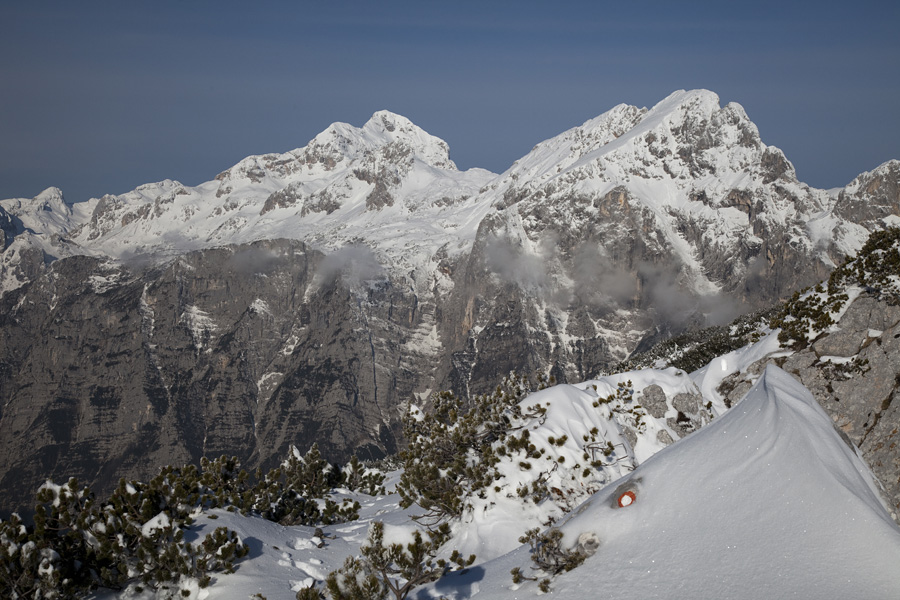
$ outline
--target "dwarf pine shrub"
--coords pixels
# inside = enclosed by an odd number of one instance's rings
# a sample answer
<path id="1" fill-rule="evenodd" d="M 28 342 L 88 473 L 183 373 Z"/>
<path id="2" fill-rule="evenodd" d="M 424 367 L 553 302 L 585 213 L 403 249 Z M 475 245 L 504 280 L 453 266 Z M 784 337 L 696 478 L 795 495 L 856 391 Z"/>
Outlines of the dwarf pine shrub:
<path id="1" fill-rule="evenodd" d="M 281 466 L 264 474 L 258 471 L 253 482 L 236 457 L 202 458 L 199 470 L 195 465 L 163 467 L 148 483 L 122 480 L 106 502 L 99 502 L 90 490 L 71 478 L 64 486 L 48 482 L 37 491 L 33 526 L 26 525 L 16 513 L 7 521 L 0 521 L 0 598 L 76 598 L 98 587 L 121 589 L 134 582 L 175 598 L 181 593 L 179 582 L 192 578 L 205 588 L 210 582 L 210 572 L 230 572 L 249 550 L 235 533 L 221 526 L 194 544 L 185 541 L 185 531 L 192 525 L 197 512 L 215 507 L 255 514 L 288 525 L 314 525 L 344 522 L 357 519 L 360 504 L 346 500 L 339 504 L 326 496 L 345 481 L 345 474 L 324 460 L 315 444 L 304 456 L 294 448 Z M 382 489 L 383 475 L 352 462 L 348 471 L 361 491 Z"/>
<path id="2" fill-rule="evenodd" d="M 295 596 L 296 600 L 325 600 L 325 596 L 314 585 L 309 587 L 305 587 L 298 590 Z"/>
<path id="3" fill-rule="evenodd" d="M 33 528 L 27 526 L 15 515 L 0 526 L 0 596 L 11 598 L 68 598 L 80 596 L 97 587 L 121 589 L 131 582 L 138 582 L 174 597 L 180 593 L 179 583 L 185 579 L 196 579 L 202 588 L 209 584 L 209 572 L 233 570 L 235 562 L 247 554 L 248 549 L 234 532 L 219 527 L 196 545 L 184 541 L 184 530 L 190 522 L 191 505 L 180 502 L 184 488 L 176 485 L 161 492 L 160 481 L 172 482 L 169 472 L 155 479 L 157 485 L 144 486 L 121 483 L 110 501 L 98 503 L 89 488 L 79 486 L 75 478 L 61 486 L 47 482 L 38 492 Z"/>
<path id="4" fill-rule="evenodd" d="M 563 535 L 562 531 L 556 528 L 551 528 L 545 531 L 535 528 L 525 532 L 527 533 L 518 539 L 521 544 L 529 544 L 531 551 L 531 558 L 536 568 L 550 575 L 557 575 L 563 572 L 567 572 L 581 565 L 588 556 L 579 550 L 569 550 L 562 547 L 561 542 Z"/>
<path id="5" fill-rule="evenodd" d="M 390 594 L 396 600 L 404 600 L 415 587 L 438 579 L 450 571 L 464 568 L 475 562 L 474 554 L 465 559 L 455 551 L 448 560 L 436 558 L 437 551 L 450 538 L 450 527 L 446 524 L 427 532 L 427 540 L 418 529 L 412 532 L 412 540 L 406 543 L 386 543 L 384 539 L 385 529 L 384 523 L 375 521 L 370 527 L 367 540 L 360 549 L 361 555 L 348 557 L 342 568 L 329 574 L 326 580 L 326 586 L 333 600 L 382 600 Z"/>
<path id="6" fill-rule="evenodd" d="M 832 294 L 852 283 L 858 284 L 875 297 L 884 299 L 890 305 L 900 305 L 900 227 L 889 227 L 884 230 L 873 232 L 869 237 L 856 257 L 847 260 L 830 275 L 828 282 L 828 293 Z"/>
<path id="7" fill-rule="evenodd" d="M 512 568 L 511 573 L 514 584 L 519 584 L 527 580 L 538 581 L 539 589 L 544 593 L 549 593 L 551 579 L 562 572 L 567 572 L 581 565 L 589 555 L 579 548 L 573 549 L 566 549 L 561 546 L 563 534 L 558 528 L 552 528 L 545 531 L 535 528 L 527 531 L 518 541 L 523 544 L 529 544 L 531 557 L 533 564 L 532 569 L 545 576 L 540 580 L 536 577 L 530 577 L 523 574 L 520 567 Z"/>
<path id="8" fill-rule="evenodd" d="M 354 454 L 341 471 L 342 478 L 341 482 L 344 487 L 352 491 L 358 491 L 371 496 L 384 495 L 385 491 L 384 485 L 385 475 L 377 470 L 368 469 Z"/>
<path id="9" fill-rule="evenodd" d="M 861 287 L 867 293 L 892 305 L 900 305 L 900 227 L 890 227 L 872 233 L 856 257 L 849 257 L 831 273 L 826 285 L 820 284 L 795 293 L 772 318 L 770 325 L 773 329 L 780 326 L 779 341 L 787 347 L 802 349 L 834 323 L 832 315 L 840 312 L 848 301 L 847 288 L 854 285 Z"/>
<path id="10" fill-rule="evenodd" d="M 518 404 L 535 388 L 542 389 L 551 382 L 538 375 L 534 384 L 527 377 L 510 374 L 491 394 L 478 395 L 469 403 L 447 391 L 434 395 L 429 412 L 411 405 L 403 420 L 403 431 L 409 445 L 400 455 L 404 471 L 397 486 L 403 509 L 416 504 L 427 512 L 418 517 L 433 524 L 446 522 L 461 515 L 467 506 L 469 497 L 478 494 L 492 484 L 499 476 L 496 468 L 501 456 L 509 449 L 523 447 L 528 451 L 536 451 L 527 441 L 527 430 L 515 437 L 514 432 L 526 415 Z M 536 414 L 545 413 L 546 409 L 537 406 L 527 409 Z"/>
<path id="11" fill-rule="evenodd" d="M 258 476 L 259 481 L 250 506 L 245 506 L 244 510 L 251 510 L 270 520 L 286 525 L 325 525 L 356 520 L 359 516 L 360 503 L 346 500 L 339 504 L 326 496 L 343 481 L 342 472 L 334 467 L 322 457 L 317 445 L 313 445 L 303 457 L 296 448 L 292 447 L 289 457 L 277 468 L 272 470 L 263 477 Z"/>

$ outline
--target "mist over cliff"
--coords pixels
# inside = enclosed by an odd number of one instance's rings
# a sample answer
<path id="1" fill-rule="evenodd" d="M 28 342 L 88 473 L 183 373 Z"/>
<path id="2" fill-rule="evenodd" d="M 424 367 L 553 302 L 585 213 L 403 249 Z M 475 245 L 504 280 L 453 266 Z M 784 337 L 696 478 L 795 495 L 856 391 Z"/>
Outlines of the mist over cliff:
<path id="1" fill-rule="evenodd" d="M 650 109 L 621 105 L 538 145 L 501 174 L 455 168 L 446 144 L 399 115 L 381 110 L 360 128 L 336 122 L 299 150 L 247 157 L 210 181 L 192 187 L 168 180 L 72 205 L 54 187 L 31 199 L 0 200 L 0 480 L 4 511 L 23 506 L 44 478 L 73 476 L 107 490 L 121 477 L 148 478 L 163 464 L 197 462 L 201 456 L 237 455 L 249 466 L 273 466 L 293 444 L 305 449 L 315 442 L 331 460 L 392 454 L 400 444 L 399 415 L 404 404 L 447 388 L 465 397 L 491 389 L 508 372 L 548 371 L 560 382 L 589 380 L 637 351 L 692 327 L 723 323 L 739 313 L 767 306 L 825 278 L 846 257 L 858 253 L 871 232 L 900 222 L 900 162 L 884 163 L 839 190 L 818 190 L 800 182 L 781 150 L 763 143 L 755 126 L 737 103 L 720 106 L 717 95 L 703 90 L 675 92 Z"/>

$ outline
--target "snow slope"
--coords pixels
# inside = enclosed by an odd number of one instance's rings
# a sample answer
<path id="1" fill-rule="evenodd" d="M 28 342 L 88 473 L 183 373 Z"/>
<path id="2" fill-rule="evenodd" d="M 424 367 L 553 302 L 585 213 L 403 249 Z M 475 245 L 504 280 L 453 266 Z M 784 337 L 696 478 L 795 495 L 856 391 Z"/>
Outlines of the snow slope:
<path id="1" fill-rule="evenodd" d="M 625 476 L 604 487 L 556 523 L 564 534 L 562 545 L 569 548 L 583 533 L 596 534 L 601 546 L 582 565 L 551 580 L 553 596 L 576 600 L 603 597 L 754 600 L 760 598 L 883 599 L 900 597 L 900 531 L 885 511 L 871 474 L 854 449 L 844 443 L 810 393 L 784 371 L 769 366 L 743 401 L 697 432 L 656 453 Z M 296 591 L 323 579 L 364 542 L 368 522 L 380 519 L 400 532 L 411 527 L 410 512 L 398 509 L 396 495 L 364 499 L 361 521 L 326 527 L 323 540 L 310 527 L 287 527 L 218 510 L 200 517 L 196 535 L 223 525 L 236 530 L 252 549 L 235 574 L 217 576 L 208 590 L 194 590 L 192 597 L 208 599 L 246 598 L 258 593 L 271 600 L 293 598 Z M 535 581 L 514 585 L 509 571 L 518 566 L 527 577 L 543 578 L 544 574 L 532 570 L 528 547 L 514 544 L 511 551 L 485 562 L 483 557 L 464 573 L 450 575 L 411 594 L 415 599 L 450 598 L 521 599 L 540 595 Z M 579 389 L 561 385 L 528 397 L 566 408 L 547 420 L 547 428 L 535 434 L 557 434 L 560 424 L 568 422 L 573 439 L 585 424 L 572 403 Z M 505 542 L 489 538 L 517 536 L 507 525 L 519 518 L 522 532 L 531 525 L 520 504 L 498 507 L 500 528 L 484 534 L 485 549 Z M 671 394 L 686 378 L 675 373 L 647 370 L 629 375 L 675 385 L 664 390 Z M 635 491 L 634 503 L 620 508 L 615 501 L 625 488 Z M 132 590 L 119 595 L 124 598 L 151 598 Z"/>
<path id="2" fill-rule="evenodd" d="M 745 399 L 729 412 L 695 434 L 658 453 L 623 480 L 597 493 L 562 524 L 563 544 L 572 545 L 581 533 L 594 532 L 602 545 L 582 566 L 553 580 L 553 594 L 568 599 L 608 597 L 684 599 L 833 598 L 896 598 L 900 593 L 900 531 L 886 513 L 868 469 L 855 451 L 843 442 L 809 392 L 779 368 L 770 366 Z M 523 547 L 466 574 L 439 582 L 423 597 L 480 598 L 522 598 L 537 593 L 536 584 L 512 585 L 508 572 L 517 565 L 527 572 L 530 564 L 527 548 Z M 637 490 L 634 504 L 618 509 L 616 490 L 626 483 Z"/>

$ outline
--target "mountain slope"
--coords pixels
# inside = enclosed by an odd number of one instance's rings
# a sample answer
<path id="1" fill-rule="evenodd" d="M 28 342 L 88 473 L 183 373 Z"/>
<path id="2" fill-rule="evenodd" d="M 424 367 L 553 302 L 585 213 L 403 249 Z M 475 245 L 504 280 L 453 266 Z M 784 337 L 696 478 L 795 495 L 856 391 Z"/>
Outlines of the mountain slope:
<path id="1" fill-rule="evenodd" d="M 544 498 L 538 503 L 497 490 L 484 490 L 484 498 L 457 524 L 445 554 L 477 541 L 480 553 L 471 567 L 411 591 L 411 598 L 541 598 L 540 583 L 546 579 L 552 594 L 569 599 L 596 598 L 598 589 L 615 596 L 676 599 L 719 597 L 740 600 L 764 597 L 892 598 L 900 588 L 900 577 L 894 567 L 900 555 L 900 532 L 880 502 L 876 483 L 852 446 L 845 444 L 807 389 L 775 366 L 768 367 L 743 400 L 697 432 L 641 460 L 627 466 L 602 489 L 582 497 L 551 525 L 561 531 L 560 551 L 582 550 L 586 555 L 572 569 L 554 574 L 539 569 L 533 547 L 518 540 L 539 514 L 559 516 L 554 488 L 569 472 L 551 473 L 546 481 L 515 465 L 521 456 L 504 456 L 501 485 L 508 485 L 510 477 L 539 482 Z M 252 549 L 233 574 L 217 574 L 206 591 L 184 581 L 185 597 L 226 598 L 260 595 L 273 599 L 292 599 L 301 588 L 323 589 L 327 574 L 341 567 L 348 556 L 359 556 L 373 521 L 385 523 L 386 541 L 405 543 L 418 526 L 410 517 L 418 507 L 400 510 L 396 493 L 377 497 L 357 496 L 363 505 L 358 521 L 321 527 L 285 526 L 223 510 L 203 511 L 187 535 L 196 540 L 218 525 L 234 530 Z M 603 436 L 625 432 L 618 418 L 606 421 L 599 410 L 579 401 L 614 382 L 610 379 L 549 388 L 522 399 L 521 406 L 547 405 L 556 416 L 528 424 L 536 444 L 570 460 L 581 453 L 571 451 L 588 425 L 602 425 Z M 649 369 L 614 376 L 655 383 L 664 396 L 672 397 L 687 384 L 685 375 Z M 515 584 L 510 572 L 517 567 L 526 578 Z M 138 598 L 132 589 L 110 597 Z M 649 430 L 639 440 L 654 445 Z M 633 495 L 629 504 L 620 502 L 628 491 Z M 553 561 L 547 551 L 542 564 Z"/>
<path id="2" fill-rule="evenodd" d="M 21 503 L 44 476 L 72 475 L 103 489 L 122 475 L 145 478 L 161 464 L 213 453 L 240 454 L 252 467 L 282 455 L 291 442 L 305 449 L 315 440 L 332 461 L 356 451 L 375 457 L 396 449 L 399 406 L 448 387 L 465 397 L 489 390 L 510 371 L 550 371 L 560 382 L 588 380 L 655 340 L 774 301 L 823 278 L 847 254 L 859 250 L 869 231 L 897 219 L 898 169 L 894 161 L 862 175 L 842 192 L 824 192 L 800 183 L 781 151 L 761 143 L 756 128 L 737 104 L 721 107 L 711 91 L 675 92 L 651 109 L 619 106 L 538 146 L 499 176 L 477 168 L 460 173 L 449 158 L 447 145 L 396 114 L 377 112 L 361 129 L 338 122 L 297 151 L 246 158 L 211 181 L 192 187 L 168 180 L 71 206 L 53 188 L 32 199 L 0 200 L 3 252 L 0 256 L 0 432 L 5 446 L 0 475 L 18 490 L 4 501 Z M 33 451 L 27 431 L 42 432 Z"/>
<path id="3" fill-rule="evenodd" d="M 527 430 L 533 449 L 496 438 L 490 445 L 513 450 L 495 455 L 501 478 L 473 492 L 461 517 L 452 520 L 452 536 L 439 555 L 473 546 L 479 552 L 471 566 L 413 590 L 409 598 L 530 598 L 549 592 L 567 598 L 595 598 L 599 589 L 615 596 L 634 595 L 644 598 L 730 598 L 740 600 L 760 597 L 892 598 L 900 588 L 900 576 L 894 567 L 900 555 L 900 531 L 883 508 L 876 482 L 854 447 L 843 439 L 807 389 L 782 370 L 769 365 L 745 397 L 695 433 L 668 445 L 660 443 L 660 432 L 672 430 L 656 414 L 675 413 L 686 393 L 707 407 L 716 398 L 695 396 L 696 388 L 684 371 L 646 369 L 517 396 L 507 432 L 517 438 Z M 359 516 L 333 524 L 287 525 L 264 520 L 258 513 L 196 507 L 181 533 L 194 544 L 220 526 L 233 531 L 250 552 L 235 562 L 236 572 L 214 570 L 206 583 L 196 575 L 166 581 L 158 571 L 140 583 L 135 570 L 125 591 L 100 592 L 90 597 L 131 599 L 175 596 L 208 599 L 260 596 L 285 600 L 324 589 L 324 580 L 369 544 L 374 521 L 382 524 L 385 544 L 407 544 L 425 527 L 410 516 L 421 513 L 421 506 L 401 510 L 395 490 L 402 473 L 394 472 L 387 481 L 388 495 L 371 496 L 345 489 L 330 490 L 329 497 L 359 500 Z M 78 556 L 79 544 L 86 547 L 97 540 L 80 524 L 70 526 L 77 536 L 55 546 L 62 553 L 11 571 L 35 578 L 66 569 Z M 130 515 L 151 544 L 166 544 L 152 529 L 169 522 L 167 514 Z M 120 500 L 125 491 L 137 498 L 150 496 L 149 487 L 135 482 L 122 486 L 119 506 L 103 513 L 112 519 L 128 505 Z M 25 551 L 24 537 L 4 522 L 7 557 Z M 64 505 L 84 514 L 99 535 L 97 515 L 70 499 Z M 614 449 L 595 464 L 575 466 L 607 444 Z M 642 427 L 634 418 L 642 406 L 648 410 Z M 220 497 L 244 503 L 232 488 Z M 577 555 L 564 569 L 554 561 Z M 521 463 L 525 452 L 532 454 L 529 467 Z M 380 570 L 373 575 L 404 581 Z M 748 367 L 748 355 L 736 363 Z M 210 480 L 212 486 L 233 485 Z"/>
<path id="4" fill-rule="evenodd" d="M 475 324 L 454 343 L 467 349 L 458 355 L 453 375 L 459 389 L 479 388 L 498 378 L 511 364 L 502 361 L 514 347 L 527 369 L 550 363 L 561 380 L 585 379 L 633 352 L 688 327 L 724 321 L 748 309 L 761 308 L 799 288 L 820 281 L 845 255 L 858 249 L 869 235 L 865 227 L 835 213 L 836 196 L 798 182 L 791 166 L 778 149 L 765 146 L 741 108 L 733 104 L 720 109 L 714 93 L 678 91 L 648 111 L 621 106 L 539 145 L 494 181 L 484 193 L 495 209 L 482 220 L 471 253 L 456 268 L 452 293 L 455 321 Z M 480 301 L 494 295 L 506 299 L 501 305 Z M 889 164 L 876 171 L 897 179 Z"/>

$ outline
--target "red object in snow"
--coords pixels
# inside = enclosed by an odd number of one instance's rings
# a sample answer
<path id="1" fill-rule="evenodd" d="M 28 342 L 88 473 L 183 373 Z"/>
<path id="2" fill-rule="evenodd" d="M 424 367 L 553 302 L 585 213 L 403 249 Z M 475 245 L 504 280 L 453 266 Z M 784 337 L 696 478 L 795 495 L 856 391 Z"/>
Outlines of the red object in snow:
<path id="1" fill-rule="evenodd" d="M 625 507 L 630 505 L 636 501 L 636 494 L 632 491 L 627 491 L 621 495 L 618 499 L 618 507 Z"/>

